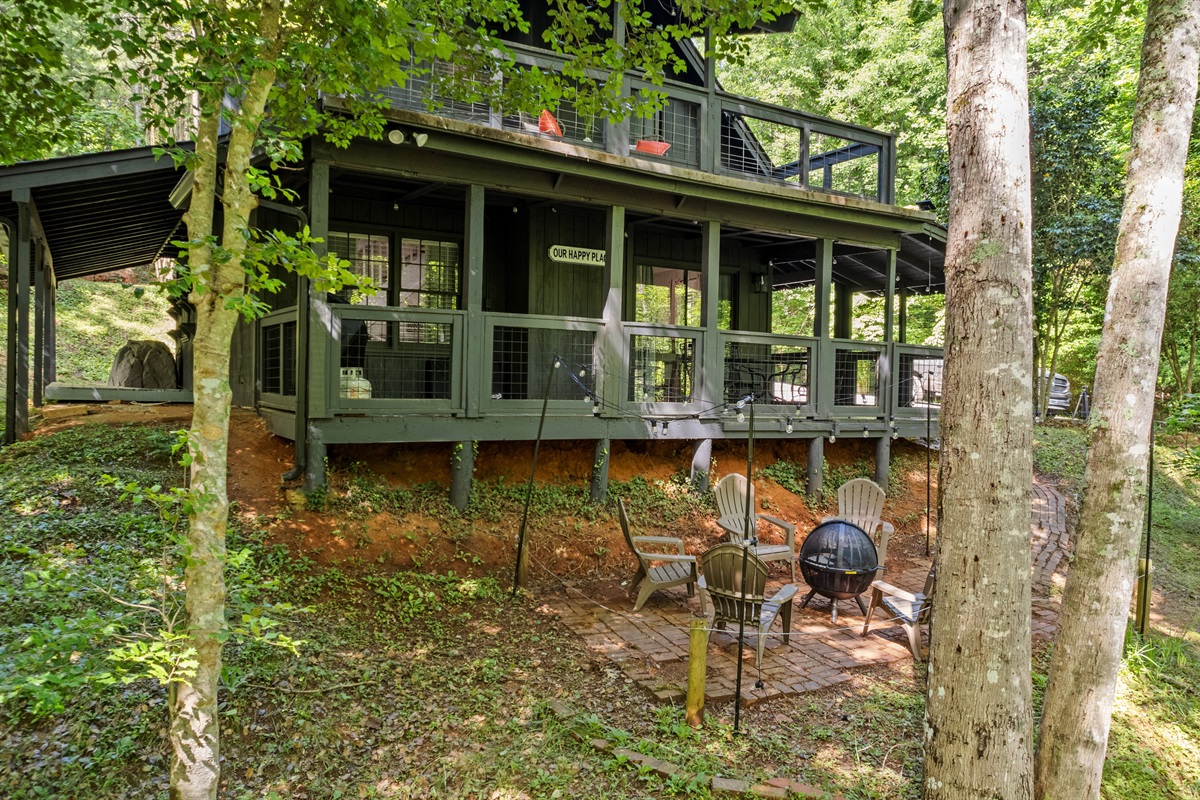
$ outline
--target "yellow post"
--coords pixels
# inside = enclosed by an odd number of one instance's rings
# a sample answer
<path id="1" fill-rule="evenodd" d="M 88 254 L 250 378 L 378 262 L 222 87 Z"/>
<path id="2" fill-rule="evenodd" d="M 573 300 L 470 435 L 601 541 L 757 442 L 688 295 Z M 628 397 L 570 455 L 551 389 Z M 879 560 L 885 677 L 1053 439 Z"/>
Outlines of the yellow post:
<path id="1" fill-rule="evenodd" d="M 686 722 L 694 728 L 700 727 L 703 721 L 704 711 L 705 688 L 709 618 L 704 616 L 693 616 L 690 623 L 689 638 L 689 647 L 688 678 L 686 700 Z"/>
<path id="2" fill-rule="evenodd" d="M 1141 557 L 1138 563 L 1138 578 L 1136 588 L 1135 624 L 1139 633 L 1145 635 L 1148 629 L 1150 607 L 1151 603 L 1151 583 L 1152 561 Z"/>

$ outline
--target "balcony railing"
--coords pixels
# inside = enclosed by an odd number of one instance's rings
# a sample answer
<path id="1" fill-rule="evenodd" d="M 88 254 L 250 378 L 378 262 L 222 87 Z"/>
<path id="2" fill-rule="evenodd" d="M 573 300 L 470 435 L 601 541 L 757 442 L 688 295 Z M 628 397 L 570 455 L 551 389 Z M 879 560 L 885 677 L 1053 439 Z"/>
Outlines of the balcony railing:
<path id="1" fill-rule="evenodd" d="M 645 89 L 665 95 L 663 106 L 649 116 L 631 118 L 627 124 L 612 124 L 595 115 L 580 112 L 570 100 L 561 100 L 551 108 L 532 108 L 502 115 L 485 103 L 458 100 L 448 90 L 456 68 L 440 61 L 430 65 L 412 65 L 416 71 L 405 85 L 384 92 L 393 107 L 437 114 L 446 117 L 634 157 L 803 189 L 865 198 L 891 204 L 894 199 L 895 144 L 893 135 L 714 90 L 710 92 L 672 80 L 659 87 L 633 78 L 625 82 L 626 97 Z M 565 63 L 561 57 L 536 49 L 514 46 L 517 63 L 559 72 Z M 471 96 L 469 90 L 457 96 Z"/>

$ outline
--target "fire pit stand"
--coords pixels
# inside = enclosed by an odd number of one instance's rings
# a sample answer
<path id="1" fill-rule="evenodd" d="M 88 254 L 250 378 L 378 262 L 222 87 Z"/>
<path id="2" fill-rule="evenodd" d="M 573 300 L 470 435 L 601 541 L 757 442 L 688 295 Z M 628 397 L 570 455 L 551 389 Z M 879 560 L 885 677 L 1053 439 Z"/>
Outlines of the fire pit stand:
<path id="1" fill-rule="evenodd" d="M 815 594 L 830 598 L 832 610 L 832 622 L 837 623 L 838 610 L 837 600 L 854 599 L 865 616 L 867 610 L 860 596 L 870 587 L 879 568 L 877 552 L 871 538 L 858 526 L 843 520 L 830 520 L 816 527 L 805 539 L 799 555 L 800 566 L 803 577 L 811 589 L 801 605 L 806 606 Z"/>

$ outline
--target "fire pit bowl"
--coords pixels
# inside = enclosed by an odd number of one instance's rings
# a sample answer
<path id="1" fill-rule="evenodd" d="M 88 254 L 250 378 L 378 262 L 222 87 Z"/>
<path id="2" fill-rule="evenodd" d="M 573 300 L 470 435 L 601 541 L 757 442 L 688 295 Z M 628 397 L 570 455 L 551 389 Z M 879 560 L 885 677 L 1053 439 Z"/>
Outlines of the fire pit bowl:
<path id="1" fill-rule="evenodd" d="M 865 615 L 866 609 L 860 597 L 870 586 L 879 568 L 877 551 L 870 537 L 858 526 L 843 520 L 831 520 L 821 524 L 809 533 L 802 546 L 799 556 L 801 572 L 811 590 L 801 605 L 805 607 L 814 595 L 819 594 L 831 600 L 833 622 L 837 620 L 837 600 L 854 598 Z"/>

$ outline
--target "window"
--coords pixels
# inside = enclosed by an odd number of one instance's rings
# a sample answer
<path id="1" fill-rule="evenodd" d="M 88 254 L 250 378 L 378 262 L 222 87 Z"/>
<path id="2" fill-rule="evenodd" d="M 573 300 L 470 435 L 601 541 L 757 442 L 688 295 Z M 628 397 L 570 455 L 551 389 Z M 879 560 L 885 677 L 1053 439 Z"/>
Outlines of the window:
<path id="1" fill-rule="evenodd" d="M 330 252 L 340 258 L 350 262 L 350 271 L 370 279 L 374 283 L 375 291 L 367 296 L 367 305 L 388 306 L 390 279 L 390 237 L 385 234 L 334 232 L 330 231 L 327 239 Z"/>
<path id="2" fill-rule="evenodd" d="M 703 325 L 701 313 L 701 273 L 697 270 L 642 265 L 638 269 L 634 321 L 662 325 L 699 327 Z"/>
<path id="3" fill-rule="evenodd" d="M 444 309 L 457 309 L 459 305 L 460 271 L 460 247 L 459 243 L 410 238 L 401 238 L 399 273 L 396 298 L 396 305 L 419 308 Z"/>

